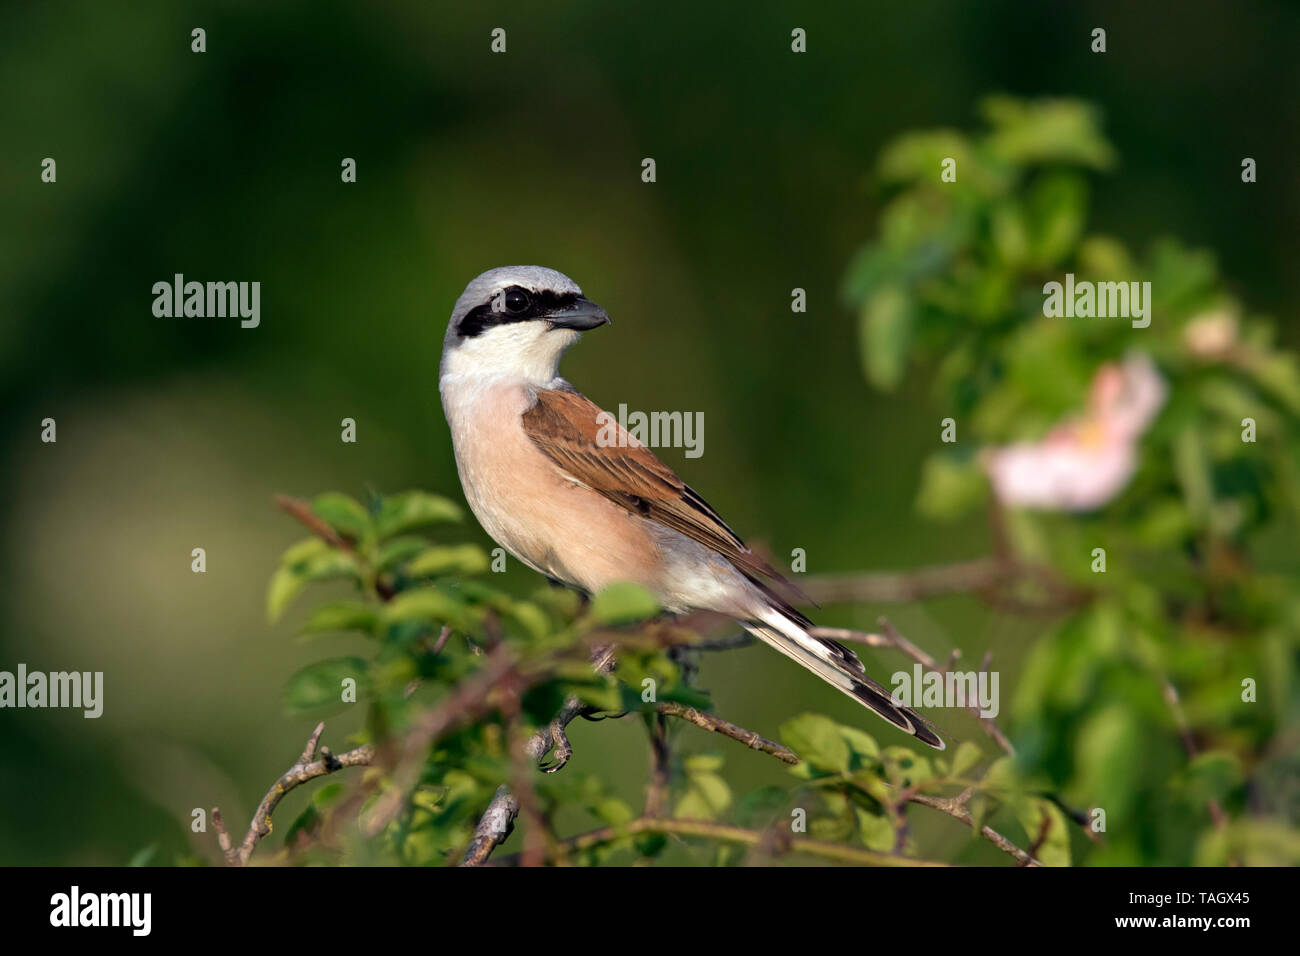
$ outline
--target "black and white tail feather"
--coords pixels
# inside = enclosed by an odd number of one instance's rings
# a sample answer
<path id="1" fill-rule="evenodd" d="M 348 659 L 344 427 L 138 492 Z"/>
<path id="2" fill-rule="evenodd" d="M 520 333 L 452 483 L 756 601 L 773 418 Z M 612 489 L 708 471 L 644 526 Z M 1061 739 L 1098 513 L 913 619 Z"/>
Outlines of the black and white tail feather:
<path id="1" fill-rule="evenodd" d="M 945 743 L 926 720 L 911 709 L 897 702 L 890 692 L 867 676 L 863 664 L 851 649 L 835 641 L 814 636 L 808 632 L 811 622 L 798 613 L 773 609 L 762 621 L 740 621 L 748 631 L 900 729 L 914 736 L 934 749 L 945 750 Z"/>

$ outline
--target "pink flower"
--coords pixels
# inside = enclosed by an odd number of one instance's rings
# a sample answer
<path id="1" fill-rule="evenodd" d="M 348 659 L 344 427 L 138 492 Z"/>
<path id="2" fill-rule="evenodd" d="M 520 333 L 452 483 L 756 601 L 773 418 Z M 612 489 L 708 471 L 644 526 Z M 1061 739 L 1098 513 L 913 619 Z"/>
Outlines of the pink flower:
<path id="1" fill-rule="evenodd" d="M 1080 511 L 1095 510 L 1110 501 L 1127 485 L 1138 465 L 1137 442 L 1162 407 L 1168 390 L 1148 356 L 1133 353 L 1120 364 L 1109 363 L 1098 368 L 1091 384 L 1088 411 L 1053 428 L 1043 439 L 1035 442 L 1021 442 L 987 451 L 984 462 L 998 500 L 1009 506 L 1049 510 Z"/>

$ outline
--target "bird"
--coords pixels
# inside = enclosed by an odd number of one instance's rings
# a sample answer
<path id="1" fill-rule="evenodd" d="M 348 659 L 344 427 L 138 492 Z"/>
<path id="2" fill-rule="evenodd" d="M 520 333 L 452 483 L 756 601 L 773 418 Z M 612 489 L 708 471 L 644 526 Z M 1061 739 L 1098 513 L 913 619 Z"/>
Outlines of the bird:
<path id="1" fill-rule="evenodd" d="M 709 504 L 646 446 L 619 426 L 618 441 L 608 440 L 611 417 L 558 374 L 561 357 L 585 333 L 610 323 L 610 317 L 565 274 L 541 266 L 507 266 L 487 270 L 469 282 L 454 305 L 446 331 L 439 371 L 439 389 L 465 499 L 486 533 L 518 561 L 554 581 L 592 595 L 613 583 L 629 581 L 642 586 L 671 615 L 706 610 L 730 616 L 749 632 L 905 732 L 941 751 L 946 745 L 931 725 L 870 678 L 856 654 L 843 644 L 814 635 L 814 623 L 790 602 L 801 595 L 793 585 L 745 544 Z"/>

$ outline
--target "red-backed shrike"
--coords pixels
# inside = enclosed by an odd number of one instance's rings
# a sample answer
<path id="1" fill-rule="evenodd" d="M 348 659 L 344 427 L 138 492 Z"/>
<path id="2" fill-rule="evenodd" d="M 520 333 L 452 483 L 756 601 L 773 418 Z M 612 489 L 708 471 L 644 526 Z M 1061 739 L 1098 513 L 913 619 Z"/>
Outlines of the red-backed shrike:
<path id="1" fill-rule="evenodd" d="M 906 732 L 941 750 L 945 743 L 918 714 L 896 702 L 885 688 L 868 678 L 856 654 L 844 645 L 811 635 L 812 622 L 777 591 L 798 592 L 780 574 L 749 550 L 708 504 L 645 446 L 619 428 L 619 442 L 598 440 L 612 418 L 557 374 L 559 360 L 581 334 L 610 320 L 566 275 L 534 265 L 491 269 L 471 281 L 455 304 L 445 338 L 439 385 L 466 500 L 488 534 L 517 559 L 545 576 L 593 594 L 615 581 L 632 581 L 647 589 L 668 612 L 681 613 L 699 609 L 728 614 L 753 634 Z"/>

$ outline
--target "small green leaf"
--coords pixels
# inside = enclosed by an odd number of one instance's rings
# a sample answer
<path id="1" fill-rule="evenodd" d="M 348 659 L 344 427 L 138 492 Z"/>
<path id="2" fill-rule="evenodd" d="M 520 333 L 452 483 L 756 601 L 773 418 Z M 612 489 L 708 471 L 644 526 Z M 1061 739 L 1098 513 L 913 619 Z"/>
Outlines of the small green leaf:
<path id="1" fill-rule="evenodd" d="M 382 541 L 394 535 L 430 524 L 448 522 L 459 522 L 462 516 L 460 508 L 447 498 L 418 491 L 410 491 L 386 497 L 383 501 L 375 520 L 376 533 Z"/>
<path id="2" fill-rule="evenodd" d="M 336 492 L 325 492 L 313 499 L 311 507 L 313 514 L 325 521 L 340 534 L 355 540 L 363 538 L 371 526 L 370 517 L 361 504 L 349 496 Z"/>
<path id="3" fill-rule="evenodd" d="M 489 567 L 489 559 L 485 552 L 475 544 L 461 544 L 463 545 L 429 547 L 410 560 L 405 569 L 407 574 L 416 577 L 461 573 L 469 574 L 486 572 Z"/>
<path id="4" fill-rule="evenodd" d="M 799 755 L 801 759 L 817 769 L 834 772 L 845 772 L 849 770 L 850 748 L 840 726 L 823 714 L 805 713 L 785 722 L 779 730 L 782 741 Z"/>
<path id="5" fill-rule="evenodd" d="M 267 616 L 271 623 L 277 622 L 291 602 L 303 589 L 307 583 L 344 577 L 360 582 L 360 572 L 356 557 L 351 553 L 325 546 L 324 550 L 316 552 L 291 564 L 283 564 L 273 573 L 267 595 Z"/>
<path id="6" fill-rule="evenodd" d="M 330 546 L 319 537 L 313 536 L 299 541 L 284 551 L 281 557 L 281 565 L 293 566 L 319 556 L 329 550 Z"/>
<path id="7" fill-rule="evenodd" d="M 145 867 L 149 865 L 155 854 L 157 849 L 157 844 L 151 844 L 142 848 L 132 855 L 127 865 L 130 867 Z"/>
<path id="8" fill-rule="evenodd" d="M 589 607 L 589 615 L 596 623 L 610 625 L 624 624 L 642 620 L 656 615 L 660 609 L 656 600 L 649 592 L 640 586 L 631 582 L 616 582 L 603 589 L 594 596 Z"/>
<path id="9" fill-rule="evenodd" d="M 715 820 L 730 806 L 732 798 L 730 788 L 722 778 L 714 773 L 699 772 L 688 774 L 689 785 L 687 790 L 678 801 L 674 810 L 674 817 L 681 819 Z"/>
<path id="10" fill-rule="evenodd" d="M 960 777 L 968 770 L 977 764 L 981 756 L 980 748 L 971 741 L 963 741 L 958 747 L 953 756 L 951 773 L 952 777 Z"/>
<path id="11" fill-rule="evenodd" d="M 724 758 L 718 755 L 708 754 L 694 754 L 686 757 L 683 761 L 683 767 L 687 774 L 715 773 L 723 768 Z"/>
<path id="12" fill-rule="evenodd" d="M 409 621 L 423 621 L 441 624 L 449 624 L 459 630 L 466 631 L 472 629 L 473 619 L 467 607 L 455 598 L 434 587 L 425 587 L 407 591 L 394 597 L 383 609 L 383 622 L 388 625 Z"/>
<path id="13" fill-rule="evenodd" d="M 368 685 L 368 666 L 366 661 L 357 657 L 341 657 L 319 661 L 300 670 L 291 677 L 285 690 L 285 703 L 291 713 L 302 713 L 316 711 L 326 708 L 339 708 L 352 702 L 344 700 L 345 680 L 351 679 L 356 682 L 357 700 L 361 700 Z"/>
<path id="14" fill-rule="evenodd" d="M 985 474 L 974 457 L 964 459 L 952 454 L 937 453 L 929 455 L 923 465 L 916 505 L 919 512 L 926 517 L 941 521 L 948 521 L 961 517 L 986 500 L 989 485 Z"/>
<path id="15" fill-rule="evenodd" d="M 330 603 L 320 606 L 313 612 L 301 629 L 301 633 L 310 634 L 332 631 L 361 631 L 368 634 L 373 633 L 380 620 L 379 609 L 374 605 L 361 602 L 346 601 Z"/>
<path id="16" fill-rule="evenodd" d="M 860 338 L 863 368 L 868 381 L 879 389 L 892 390 L 901 380 L 906 363 L 911 340 L 914 307 L 908 292 L 897 286 L 888 286 L 874 293 L 864 302 L 859 316 Z"/>
<path id="17" fill-rule="evenodd" d="M 616 826 L 626 823 L 635 817 L 634 811 L 623 801 L 614 797 L 605 797 L 596 803 L 592 808 L 592 812 L 600 819 L 609 825 Z"/>
<path id="18" fill-rule="evenodd" d="M 856 808 L 856 815 L 864 844 L 870 849 L 885 852 L 892 852 L 897 842 L 897 833 L 894 827 L 887 818 L 869 813 L 862 808 Z"/>
<path id="19" fill-rule="evenodd" d="M 377 571 L 384 571 L 389 570 L 408 561 L 429 547 L 428 541 L 422 537 L 414 536 L 399 536 L 383 544 L 378 550 L 375 565 Z"/>
<path id="20" fill-rule="evenodd" d="M 1028 798 L 1017 801 L 1016 810 L 1017 817 L 1028 837 L 1030 847 L 1037 845 L 1035 857 L 1046 866 L 1069 866 L 1071 861 L 1068 829 L 1064 815 L 1056 805 L 1043 798 Z"/>
<path id="21" fill-rule="evenodd" d="M 903 746 L 891 746 L 884 750 L 882 756 L 886 771 L 890 779 L 896 786 L 907 787 L 927 782 L 934 777 L 933 770 L 927 757 L 918 754 Z"/>

